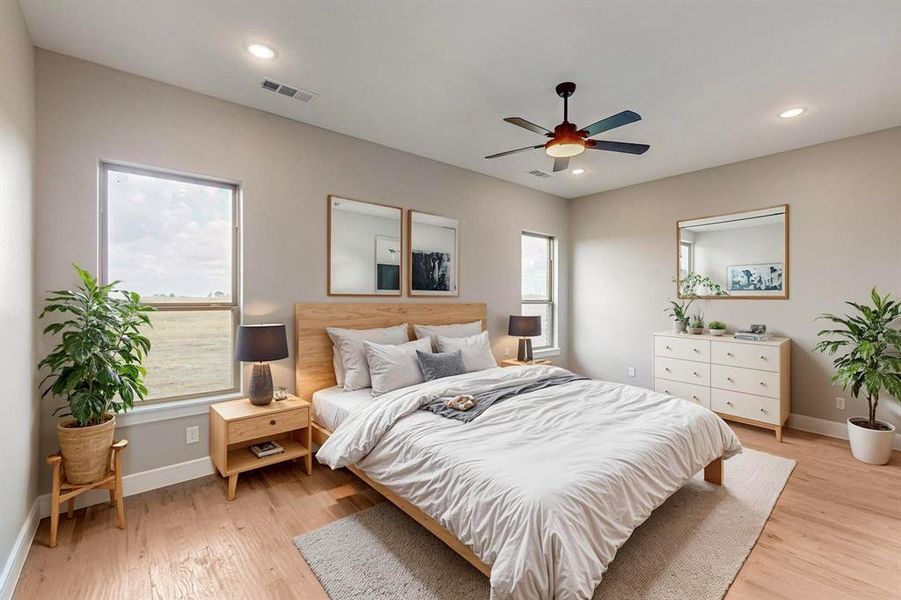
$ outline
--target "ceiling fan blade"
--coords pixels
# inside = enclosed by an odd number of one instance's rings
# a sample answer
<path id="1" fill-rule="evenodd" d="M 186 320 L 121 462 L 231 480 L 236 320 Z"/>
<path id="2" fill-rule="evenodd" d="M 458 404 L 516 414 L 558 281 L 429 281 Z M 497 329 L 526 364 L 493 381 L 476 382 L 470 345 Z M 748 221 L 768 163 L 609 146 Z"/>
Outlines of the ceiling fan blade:
<path id="1" fill-rule="evenodd" d="M 529 150 L 536 149 L 544 147 L 544 144 L 538 144 L 540 145 L 530 146 L 526 147 L 503 152 L 491 155 L 485 157 L 486 159 L 490 159 L 509 155 Z"/>
<path id="2" fill-rule="evenodd" d="M 589 140 L 589 144 L 585 147 L 592 149 L 602 150 L 640 155 L 646 152 L 651 146 L 643 144 L 620 142 L 613 141 Z"/>
<path id="3" fill-rule="evenodd" d="M 627 124 L 641 120 L 641 116 L 630 110 L 626 110 L 592 124 L 582 130 L 587 133 L 587 137 L 591 137 L 600 133 L 620 127 Z"/>
<path id="4" fill-rule="evenodd" d="M 569 165 L 569 158 L 556 158 L 554 162 L 553 168 L 553 172 L 558 172 L 563 171 L 567 169 Z"/>
<path id="5" fill-rule="evenodd" d="M 545 128 L 518 117 L 506 117 L 504 121 L 526 129 L 536 133 L 550 137 L 553 137 L 553 132 Z"/>

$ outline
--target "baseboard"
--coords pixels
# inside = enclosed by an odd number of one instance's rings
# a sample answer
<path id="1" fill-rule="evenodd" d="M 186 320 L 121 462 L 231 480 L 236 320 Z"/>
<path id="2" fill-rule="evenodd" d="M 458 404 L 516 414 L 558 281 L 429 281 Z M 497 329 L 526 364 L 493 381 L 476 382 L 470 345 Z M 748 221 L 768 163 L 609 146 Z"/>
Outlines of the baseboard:
<path id="1" fill-rule="evenodd" d="M 847 424 L 843 422 L 838 422 L 791 413 L 789 425 L 793 429 L 824 435 L 830 437 L 847 440 L 848 439 Z M 901 450 L 901 434 L 897 433 L 894 436 L 893 448 L 896 450 Z"/>
<path id="2" fill-rule="evenodd" d="M 7 600 L 11 599 L 20 574 L 32 544 L 33 539 L 39 523 L 39 498 L 36 498 L 21 528 L 0 574 L 0 600 Z"/>
<path id="3" fill-rule="evenodd" d="M 123 477 L 123 496 L 129 496 L 213 474 L 215 470 L 210 458 L 207 456 L 192 460 L 128 475 Z M 77 509 L 109 501 L 108 490 L 92 490 L 79 496 L 75 500 L 75 505 Z M 37 498 L 40 518 L 48 517 L 50 513 L 51 494 L 43 494 Z"/>

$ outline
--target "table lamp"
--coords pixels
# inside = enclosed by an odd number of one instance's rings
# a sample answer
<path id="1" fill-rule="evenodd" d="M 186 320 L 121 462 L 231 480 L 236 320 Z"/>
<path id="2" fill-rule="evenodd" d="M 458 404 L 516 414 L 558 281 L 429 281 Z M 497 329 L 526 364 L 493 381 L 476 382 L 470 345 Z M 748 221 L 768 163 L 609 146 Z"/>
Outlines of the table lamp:
<path id="1" fill-rule="evenodd" d="M 270 368 L 268 361 L 284 359 L 289 356 L 288 351 L 285 324 L 264 324 L 262 325 L 243 325 L 239 327 L 236 340 L 235 359 L 244 362 L 255 362 L 250 383 L 249 398 L 252 404 L 261 406 L 270 404 L 273 397 L 273 386 Z"/>
<path id="2" fill-rule="evenodd" d="M 518 350 L 517 361 L 529 362 L 533 361 L 532 344 L 530 337 L 541 336 L 541 321 L 540 316 L 521 316 L 511 315 L 509 318 L 508 335 L 516 337 L 520 337 Z"/>

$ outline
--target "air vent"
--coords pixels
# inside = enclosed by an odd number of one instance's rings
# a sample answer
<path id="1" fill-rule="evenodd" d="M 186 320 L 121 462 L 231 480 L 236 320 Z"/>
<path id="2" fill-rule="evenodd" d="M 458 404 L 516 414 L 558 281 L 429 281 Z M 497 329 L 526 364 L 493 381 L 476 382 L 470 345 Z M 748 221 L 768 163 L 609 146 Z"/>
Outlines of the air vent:
<path id="1" fill-rule="evenodd" d="M 273 92 L 307 103 L 313 101 L 318 95 L 314 93 L 295 86 L 288 85 L 269 79 L 263 79 L 261 85 L 263 89 Z"/>
<path id="2" fill-rule="evenodd" d="M 531 175 L 541 178 L 550 178 L 553 176 L 550 174 L 537 169 L 527 172 Z"/>

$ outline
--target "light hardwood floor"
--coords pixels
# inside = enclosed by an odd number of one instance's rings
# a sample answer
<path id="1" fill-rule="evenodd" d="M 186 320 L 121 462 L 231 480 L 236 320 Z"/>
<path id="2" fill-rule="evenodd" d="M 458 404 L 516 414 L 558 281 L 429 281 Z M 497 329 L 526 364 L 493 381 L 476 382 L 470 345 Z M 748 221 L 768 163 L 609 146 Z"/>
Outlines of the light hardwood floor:
<path id="1" fill-rule="evenodd" d="M 225 502 L 225 480 L 213 476 L 126 498 L 127 531 L 115 528 L 115 510 L 105 505 L 77 511 L 74 520 L 61 519 L 57 549 L 47 548 L 48 520 L 42 521 L 15 592 L 15 599 L 76 598 L 105 599 L 181 598 L 316 599 L 327 597 L 291 541 L 294 536 L 376 504 L 383 499 L 347 471 L 334 472 L 317 465 L 311 478 L 302 474 L 302 466 L 285 463 L 243 476 L 234 502 Z M 789 430 L 782 445 L 777 443 L 770 432 L 736 424 L 732 425 L 746 446 L 799 461 L 759 540 L 728 593 L 726 599 L 797 598 L 901 598 L 901 453 L 895 452 L 890 466 L 872 468 L 851 458 L 846 442 Z M 726 486 L 729 478 L 728 461 L 725 465 Z"/>

